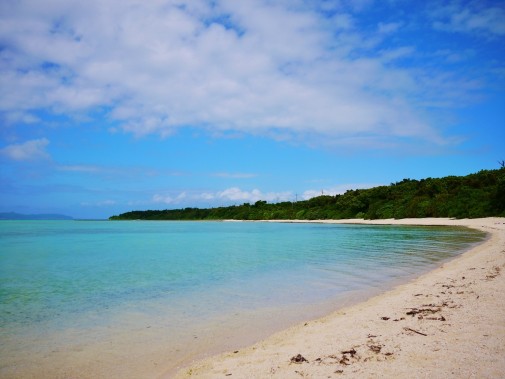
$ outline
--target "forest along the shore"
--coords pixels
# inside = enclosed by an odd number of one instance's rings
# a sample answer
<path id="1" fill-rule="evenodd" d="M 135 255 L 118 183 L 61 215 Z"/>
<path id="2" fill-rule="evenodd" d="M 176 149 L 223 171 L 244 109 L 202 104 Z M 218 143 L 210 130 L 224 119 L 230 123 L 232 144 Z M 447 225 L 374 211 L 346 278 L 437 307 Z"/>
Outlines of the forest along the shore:
<path id="1" fill-rule="evenodd" d="M 255 203 L 205 209 L 193 208 L 162 210 L 133 211 L 110 217 L 110 220 L 224 220 L 228 219 L 243 220 L 281 220 L 298 219 L 302 220 L 349 219 L 356 218 L 371 219 L 444 217 L 457 218 L 505 217 L 505 167 L 495 170 L 484 170 L 465 176 L 449 176 L 441 178 L 429 178 L 420 180 L 406 179 L 389 185 L 365 189 L 350 190 L 343 194 L 333 196 L 323 195 L 304 201 L 269 203 L 260 200 Z"/>

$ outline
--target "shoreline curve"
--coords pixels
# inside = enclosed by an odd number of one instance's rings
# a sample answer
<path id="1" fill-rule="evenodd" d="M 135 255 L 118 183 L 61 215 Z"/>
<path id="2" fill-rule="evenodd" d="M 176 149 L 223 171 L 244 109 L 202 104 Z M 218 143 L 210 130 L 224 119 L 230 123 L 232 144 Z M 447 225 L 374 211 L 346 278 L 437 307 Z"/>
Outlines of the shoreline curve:
<path id="1" fill-rule="evenodd" d="M 293 326 L 239 351 L 225 353 L 198 361 L 177 371 L 175 378 L 306 378 L 443 377 L 453 378 L 466 377 L 492 378 L 505 377 L 505 303 L 505 218 L 494 217 L 477 219 L 459 219 L 437 218 L 388 220 L 277 220 L 268 222 L 393 225 L 446 226 L 464 226 L 487 232 L 489 237 L 480 244 L 429 272 L 363 302 L 336 311 L 322 318 Z M 168 372 L 163 378 L 172 377 Z"/>

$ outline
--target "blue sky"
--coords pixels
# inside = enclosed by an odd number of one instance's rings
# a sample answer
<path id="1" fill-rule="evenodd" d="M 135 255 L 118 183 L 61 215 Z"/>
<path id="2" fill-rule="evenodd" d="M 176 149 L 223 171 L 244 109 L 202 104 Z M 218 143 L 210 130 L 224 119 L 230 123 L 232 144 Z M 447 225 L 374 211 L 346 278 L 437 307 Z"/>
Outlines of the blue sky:
<path id="1" fill-rule="evenodd" d="M 332 194 L 414 178 L 464 175 L 483 169 L 495 169 L 505 157 L 505 1 L 472 1 L 346 0 L 324 1 L 282 0 L 190 0 L 110 0 L 68 1 L 2 0 L 0 8 L 0 212 L 61 213 L 80 218 L 100 218 L 135 209 L 162 209 L 192 206 L 209 207 L 265 200 L 271 202 L 309 198 L 321 193 Z"/>

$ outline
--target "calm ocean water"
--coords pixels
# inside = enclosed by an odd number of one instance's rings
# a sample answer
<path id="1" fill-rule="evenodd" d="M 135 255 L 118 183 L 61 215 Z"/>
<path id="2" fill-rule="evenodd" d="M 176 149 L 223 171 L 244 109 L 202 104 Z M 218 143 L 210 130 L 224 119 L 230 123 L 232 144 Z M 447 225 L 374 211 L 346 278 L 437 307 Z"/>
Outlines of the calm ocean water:
<path id="1" fill-rule="evenodd" d="M 402 279 L 420 273 L 461 252 L 484 238 L 483 233 L 462 228 L 307 224 L 212 222 L 119 222 L 97 221 L 0 221 L 0 362 L 0 376 L 15 377 L 16 365 L 35 363 L 39 366 L 64 365 L 66 359 L 76 363 L 71 351 L 78 345 L 81 352 L 92 348 L 95 352 L 107 340 L 113 345 L 119 359 L 125 359 L 127 352 L 120 353 L 122 344 L 129 343 L 128 351 L 135 351 L 135 342 L 143 350 L 150 347 L 178 352 L 181 362 L 208 349 L 203 341 L 200 347 L 192 341 L 192 352 L 183 351 L 190 339 L 212 340 L 226 329 L 225 343 L 214 347 L 218 350 L 235 344 L 233 335 L 239 333 L 265 337 L 258 330 L 270 331 L 283 324 L 276 315 L 297 308 L 295 320 L 313 316 L 309 311 L 327 302 L 335 302 L 351 293 L 383 288 Z M 29 351 L 31 355 L 28 363 L 19 356 Z"/>

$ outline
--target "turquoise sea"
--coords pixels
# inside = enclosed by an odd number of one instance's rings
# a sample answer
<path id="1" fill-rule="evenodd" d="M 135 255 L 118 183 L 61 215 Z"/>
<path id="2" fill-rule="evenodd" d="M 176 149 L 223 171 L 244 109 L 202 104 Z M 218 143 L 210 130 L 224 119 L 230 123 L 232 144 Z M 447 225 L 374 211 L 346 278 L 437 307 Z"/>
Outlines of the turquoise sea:
<path id="1" fill-rule="evenodd" d="M 483 233 L 464 228 L 442 227 L 416 227 L 249 222 L 51 221 L 0 221 L 0 377 L 156 377 L 196 357 L 248 344 L 292 323 L 323 315 L 336 307 L 376 293 L 430 269 L 486 238 Z"/>

